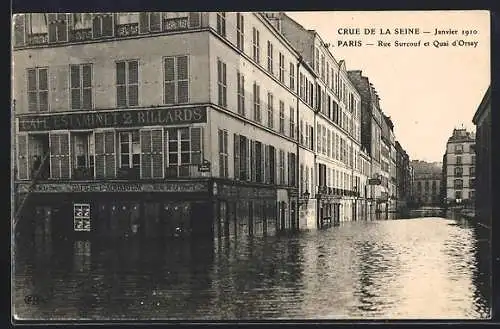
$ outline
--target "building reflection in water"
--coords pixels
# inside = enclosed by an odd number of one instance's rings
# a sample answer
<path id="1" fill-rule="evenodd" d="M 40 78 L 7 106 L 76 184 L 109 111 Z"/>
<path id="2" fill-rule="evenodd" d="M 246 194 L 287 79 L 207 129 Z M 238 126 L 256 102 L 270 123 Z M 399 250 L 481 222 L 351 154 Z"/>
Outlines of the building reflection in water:
<path id="1" fill-rule="evenodd" d="M 489 243 L 481 232 L 466 222 L 437 218 L 346 222 L 326 230 L 285 235 L 236 236 L 213 241 L 187 238 L 165 240 L 136 238 L 100 240 L 66 240 L 38 234 L 16 246 L 14 286 L 15 312 L 20 318 L 43 319 L 232 319 L 405 318 L 474 318 L 487 317 L 491 298 Z M 23 301 L 26 295 L 37 295 L 46 299 L 37 305 L 28 305 Z"/>

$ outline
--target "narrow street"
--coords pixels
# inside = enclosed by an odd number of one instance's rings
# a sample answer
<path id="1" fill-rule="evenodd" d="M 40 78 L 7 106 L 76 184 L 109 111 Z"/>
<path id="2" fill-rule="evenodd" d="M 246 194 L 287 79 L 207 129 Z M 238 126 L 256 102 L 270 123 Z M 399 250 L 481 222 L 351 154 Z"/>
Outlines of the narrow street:
<path id="1" fill-rule="evenodd" d="M 35 237 L 32 245 L 19 245 L 16 250 L 14 302 L 14 312 L 21 319 L 131 319 L 154 320 L 181 319 L 186 320 L 223 319 L 284 319 L 405 318 L 450 319 L 485 318 L 489 316 L 489 291 L 488 245 L 479 231 L 463 220 L 428 217 L 422 218 L 346 222 L 325 230 L 293 234 L 207 242 L 181 240 L 167 244 L 158 242 L 129 240 L 111 244 L 82 241 L 57 243 Z"/>

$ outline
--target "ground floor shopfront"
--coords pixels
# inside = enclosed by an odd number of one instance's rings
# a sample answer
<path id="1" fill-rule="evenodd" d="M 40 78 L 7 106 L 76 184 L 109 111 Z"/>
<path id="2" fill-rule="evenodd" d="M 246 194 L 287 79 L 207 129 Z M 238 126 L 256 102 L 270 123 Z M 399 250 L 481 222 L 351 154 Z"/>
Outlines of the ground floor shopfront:
<path id="1" fill-rule="evenodd" d="M 280 190 L 275 187 L 212 179 L 195 181 L 176 181 L 157 183 L 110 182 L 104 183 L 93 182 L 87 183 L 39 183 L 31 192 L 16 225 L 16 233 L 23 236 L 42 235 L 57 239 L 84 238 L 109 238 L 118 239 L 134 237 L 155 238 L 202 237 L 245 236 L 273 234 L 279 231 L 299 229 L 296 211 L 297 203 L 292 190 Z M 22 183 L 17 185 L 21 198 L 28 188 L 29 183 Z"/>

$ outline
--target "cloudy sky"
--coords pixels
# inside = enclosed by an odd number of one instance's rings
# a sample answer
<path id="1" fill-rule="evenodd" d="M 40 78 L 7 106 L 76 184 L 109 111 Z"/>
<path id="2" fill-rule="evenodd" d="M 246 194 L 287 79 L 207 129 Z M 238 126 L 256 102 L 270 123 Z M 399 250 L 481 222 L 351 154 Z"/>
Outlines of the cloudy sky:
<path id="1" fill-rule="evenodd" d="M 485 11 L 373 12 L 340 12 L 288 12 L 287 14 L 307 29 L 316 30 L 325 42 L 331 44 L 330 50 L 337 60 L 344 59 L 348 70 L 362 70 L 364 75 L 369 77 L 380 95 L 382 110 L 393 119 L 396 138 L 408 152 L 412 160 L 441 161 L 447 140 L 454 128 L 463 126 L 470 130 L 474 130 L 472 118 L 490 82 L 490 22 L 489 13 Z M 395 35 L 394 30 L 400 28 L 420 28 L 420 35 Z M 359 28 L 361 35 L 341 35 L 338 30 L 346 28 Z M 359 40 L 364 44 L 360 47 L 345 47 L 338 43 L 350 40 Z M 395 42 L 417 42 L 421 42 L 420 47 L 396 47 Z M 365 28 L 375 28 L 376 35 L 367 35 L 363 33 Z M 436 29 L 447 32 L 457 30 L 455 34 L 435 34 Z M 377 46 L 379 40 L 391 43 L 391 47 Z M 453 42 L 465 41 L 468 45 L 454 46 Z M 391 34 L 381 34 L 380 30 L 391 29 Z M 471 31 L 468 35 L 462 34 L 462 30 Z M 423 46 L 426 41 L 430 42 L 430 46 Z M 435 41 L 439 42 L 438 47 L 432 45 Z"/>

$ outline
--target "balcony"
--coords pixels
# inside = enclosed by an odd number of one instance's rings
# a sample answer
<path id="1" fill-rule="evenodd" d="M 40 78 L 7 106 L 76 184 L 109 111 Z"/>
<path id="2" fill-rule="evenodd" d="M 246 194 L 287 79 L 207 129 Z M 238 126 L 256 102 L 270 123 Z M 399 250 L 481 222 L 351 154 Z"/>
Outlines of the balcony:
<path id="1" fill-rule="evenodd" d="M 35 34 L 28 35 L 27 38 L 27 43 L 30 44 L 35 45 L 44 44 L 48 43 L 48 33 L 33 33 Z"/>
<path id="2" fill-rule="evenodd" d="M 163 31 L 171 31 L 187 29 L 188 27 L 188 18 L 186 17 L 182 17 L 178 18 L 174 18 L 164 19 L 163 22 Z"/>
<path id="3" fill-rule="evenodd" d="M 70 30 L 69 39 L 71 41 L 82 41 L 91 40 L 92 38 L 92 29 L 90 28 L 86 29 L 84 29 Z"/>
<path id="4" fill-rule="evenodd" d="M 116 28 L 116 36 L 119 37 L 124 37 L 138 35 L 139 33 L 139 28 L 138 23 L 131 23 L 129 24 L 125 24 L 117 25 Z"/>

